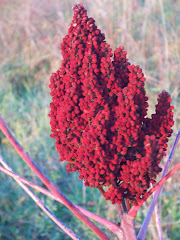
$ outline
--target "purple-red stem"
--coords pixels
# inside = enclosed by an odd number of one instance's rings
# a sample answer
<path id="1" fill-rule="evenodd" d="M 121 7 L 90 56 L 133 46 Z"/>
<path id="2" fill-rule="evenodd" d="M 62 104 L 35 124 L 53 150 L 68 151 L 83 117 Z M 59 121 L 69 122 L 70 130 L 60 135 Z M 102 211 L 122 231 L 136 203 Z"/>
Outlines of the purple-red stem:
<path id="1" fill-rule="evenodd" d="M 1 116 L 0 117 L 0 128 L 1 130 L 12 145 L 16 150 L 21 157 L 32 170 L 41 180 L 47 187 L 47 188 L 57 196 L 69 210 L 73 213 L 93 231 L 101 238 L 99 239 L 108 240 L 110 240 L 109 239 L 106 234 L 102 231 L 92 222 L 82 213 L 76 208 L 74 204 L 61 193 L 57 188 L 41 171 L 31 158 L 23 149 L 16 139 L 15 138 L 11 133 L 3 120 Z"/>
<path id="2" fill-rule="evenodd" d="M 12 176 L 14 179 L 20 186 L 35 202 L 45 213 L 49 218 L 56 223 L 58 227 L 59 227 L 68 235 L 74 240 L 80 240 L 80 238 L 70 229 L 63 224 L 58 218 L 54 216 L 51 212 L 41 201 L 38 197 L 29 190 L 29 188 L 20 181 L 18 177 Z M 0 160 L 1 164 L 5 167 L 3 169 L 11 171 L 11 173 L 13 173 L 11 168 L 6 164 L 1 155 L 0 156 Z M 1 169 L 1 165 L 0 167 Z"/>
<path id="3" fill-rule="evenodd" d="M 63 202 L 57 197 L 54 194 L 47 190 L 37 185 L 18 175 L 13 172 L 8 170 L 5 168 L 0 166 L 0 171 L 1 171 L 10 176 L 16 179 L 17 179 L 27 185 L 33 188 L 51 198 L 63 204 Z M 76 207 L 77 208 L 85 215 L 105 226 L 112 232 L 116 234 L 119 230 L 119 228 L 117 224 L 112 222 L 89 211 L 79 206 L 75 205 Z"/>
<path id="4" fill-rule="evenodd" d="M 120 240 L 135 240 L 137 239 L 136 236 L 135 228 L 134 223 L 134 219 L 133 219 L 129 216 L 127 215 L 129 214 L 124 213 L 122 219 L 120 229 L 122 231 L 119 231 L 119 235 L 118 236 Z"/>
<path id="5" fill-rule="evenodd" d="M 131 236 L 131 240 L 135 240 L 136 238 L 135 236 L 134 219 L 130 218 L 127 214 L 124 214 L 122 218 L 121 225 L 120 227 L 116 224 L 109 221 L 93 213 L 89 212 L 89 211 L 78 206 L 76 206 L 79 210 L 89 217 L 97 221 L 108 228 L 111 232 L 115 233 L 120 240 L 130 239 L 125 237 L 127 236 Z M 0 170 L 8 175 L 12 177 L 16 180 L 20 182 L 22 182 L 37 190 L 42 193 L 56 200 L 57 201 L 62 203 L 62 201 L 52 193 L 37 185 L 32 183 L 31 182 L 8 170 L 7 169 L 0 166 Z M 0 159 L 1 161 L 1 157 Z"/>

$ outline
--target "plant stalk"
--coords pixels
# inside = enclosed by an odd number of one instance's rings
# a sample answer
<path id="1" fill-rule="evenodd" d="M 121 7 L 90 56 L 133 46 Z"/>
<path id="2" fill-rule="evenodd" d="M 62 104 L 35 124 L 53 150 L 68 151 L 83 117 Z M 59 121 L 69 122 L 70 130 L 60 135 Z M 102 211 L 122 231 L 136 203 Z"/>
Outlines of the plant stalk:
<path id="1" fill-rule="evenodd" d="M 0 166 L 0 171 L 1 171 L 10 176 L 16 179 L 17 179 L 27 185 L 31 187 L 49 197 L 63 204 L 63 202 L 57 197 L 54 194 L 47 190 L 31 182 L 24 178 L 5 168 Z M 98 222 L 106 227 L 112 232 L 116 234 L 119 230 L 119 226 L 115 223 L 108 220 L 89 211 L 79 206 L 75 205 L 83 214 L 92 219 Z M 0 160 L 1 162 L 1 158 L 0 156 Z"/>
<path id="2" fill-rule="evenodd" d="M 92 222 L 82 213 L 76 208 L 74 204 L 61 193 L 57 188 L 45 175 L 39 168 L 31 158 L 24 150 L 22 147 L 11 133 L 3 120 L 1 116 L 0 117 L 0 128 L 1 130 L 12 145 L 21 157 L 31 169 L 41 180 L 47 187 L 50 191 L 54 193 L 64 204 L 71 212 L 83 222 L 103 240 L 109 240 L 109 239 L 105 233 L 101 230 Z"/>

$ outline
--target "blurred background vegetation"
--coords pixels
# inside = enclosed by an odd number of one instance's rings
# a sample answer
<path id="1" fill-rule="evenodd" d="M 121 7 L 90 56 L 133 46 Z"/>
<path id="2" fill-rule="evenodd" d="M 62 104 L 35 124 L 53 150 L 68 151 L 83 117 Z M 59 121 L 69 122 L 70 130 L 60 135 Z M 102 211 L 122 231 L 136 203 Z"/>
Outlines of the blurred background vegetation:
<path id="1" fill-rule="evenodd" d="M 83 187 L 82 181 L 79 181 L 76 173 L 66 174 L 65 163 L 59 163 L 53 140 L 49 137 L 50 133 L 50 127 L 48 115 L 50 99 L 48 86 L 50 74 L 59 68 L 62 58 L 59 48 L 62 39 L 67 33 L 72 17 L 72 7 L 76 1 L 72 0 L 40 0 L 0 0 L 0 113 L 18 140 L 35 161 L 49 177 L 53 181 L 57 184 L 62 192 L 75 203 L 84 207 L 113 221 L 118 221 L 116 207 L 102 199 L 98 190 Z M 84 0 L 83 2 L 88 11 L 88 15 L 94 18 L 98 27 L 105 33 L 107 42 L 111 44 L 113 50 L 120 45 L 124 46 L 127 51 L 130 62 L 141 66 L 146 77 L 146 89 L 149 100 L 149 114 L 153 113 L 158 93 L 164 89 L 170 92 L 175 109 L 174 114 L 174 132 L 169 143 L 169 151 L 177 132 L 180 121 L 180 76 L 179 72 L 180 64 L 180 2 L 176 0 Z M 12 179 L 0 172 L 0 240 L 42 240 L 70 239 L 63 232 L 56 227 Z M 180 194 L 180 173 L 178 172 L 165 184 L 160 198 L 159 205 L 162 221 L 164 239 L 180 239 Z M 97 237 L 78 220 L 62 205 L 38 193 L 41 199 L 67 226 L 71 228 L 83 239 L 97 239 Z M 0 153 L 16 173 L 42 186 L 42 184 L 15 152 L 2 134 L 0 132 Z M 147 239 L 157 239 L 157 232 L 153 215 L 149 228 Z M 139 228 L 148 208 L 148 202 L 142 208 L 136 219 L 136 227 Z M 179 161 L 180 150 L 177 148 L 172 167 Z M 107 232 L 111 239 L 115 239 L 113 235 Z"/>

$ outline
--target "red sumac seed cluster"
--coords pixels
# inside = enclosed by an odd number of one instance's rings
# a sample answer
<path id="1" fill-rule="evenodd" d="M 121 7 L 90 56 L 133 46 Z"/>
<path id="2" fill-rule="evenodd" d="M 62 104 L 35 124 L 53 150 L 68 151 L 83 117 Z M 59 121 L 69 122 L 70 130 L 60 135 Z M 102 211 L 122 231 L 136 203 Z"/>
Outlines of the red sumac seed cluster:
<path id="1" fill-rule="evenodd" d="M 83 180 L 86 186 L 95 187 L 106 187 L 105 195 L 106 199 L 110 199 L 114 203 L 121 203 L 123 198 L 129 199 L 131 203 L 135 204 L 144 197 L 146 196 L 150 183 L 155 183 L 156 176 L 161 170 L 159 164 L 165 154 L 168 138 L 172 134 L 173 116 L 170 95 L 165 91 L 159 94 L 158 103 L 156 106 L 156 111 L 151 118 L 147 118 L 148 99 L 144 88 L 145 78 L 141 68 L 130 63 L 126 57 L 126 52 L 122 46 L 116 49 L 113 55 L 110 44 L 106 43 L 104 34 L 96 27 L 94 18 L 88 18 L 87 11 L 81 3 L 73 7 L 74 14 L 72 22 L 67 34 L 64 38 L 61 47 L 63 59 L 59 70 L 51 75 L 49 88 L 51 89 L 52 102 L 50 105 L 50 110 L 51 137 L 56 139 L 55 146 L 60 156 L 60 161 L 67 161 L 67 172 L 79 171 L 79 178 Z"/>

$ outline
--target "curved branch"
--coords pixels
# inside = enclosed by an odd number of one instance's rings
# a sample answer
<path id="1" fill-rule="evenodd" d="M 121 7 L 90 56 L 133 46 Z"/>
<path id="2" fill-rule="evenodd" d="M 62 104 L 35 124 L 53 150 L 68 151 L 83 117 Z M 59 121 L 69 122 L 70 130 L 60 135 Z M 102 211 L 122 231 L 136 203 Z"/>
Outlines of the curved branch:
<path id="1" fill-rule="evenodd" d="M 27 185 L 33 188 L 47 196 L 63 204 L 63 202 L 57 197 L 54 194 L 47 190 L 33 183 L 9 170 L 5 168 L 0 166 L 0 171 L 1 171 L 10 176 L 16 179 L 17 179 Z M 110 221 L 91 212 L 79 206 L 75 205 L 82 213 L 88 217 L 89 217 L 94 220 L 107 227 L 111 232 L 115 233 L 115 234 L 119 232 L 119 228 L 117 224 Z M 2 159 L 0 155 L 0 161 L 2 164 Z"/>
<path id="2" fill-rule="evenodd" d="M 21 157 L 31 169 L 41 180 L 47 187 L 47 188 L 57 196 L 70 211 L 83 222 L 103 240 L 109 240 L 109 239 L 105 233 L 101 230 L 91 221 L 82 213 L 76 208 L 74 204 L 61 193 L 58 189 L 45 175 L 39 168 L 31 158 L 24 150 L 22 147 L 11 133 L 10 131 L 3 120 L 1 116 L 0 117 L 0 128 L 1 130 L 12 145 Z"/>
<path id="3" fill-rule="evenodd" d="M 53 214 L 42 202 L 36 195 L 31 192 L 27 186 L 20 181 L 17 177 L 13 176 L 12 176 L 14 179 L 20 186 L 35 202 L 45 213 L 49 218 L 53 221 L 68 235 L 74 240 L 80 240 L 80 239 L 72 230 L 67 227 L 55 216 Z M 2 164 L 3 165 L 5 170 L 10 171 L 12 173 L 13 173 L 12 169 L 4 162 L 2 157 L 0 154 L 0 160 Z M 1 165 L 0 168 L 2 168 Z"/>

